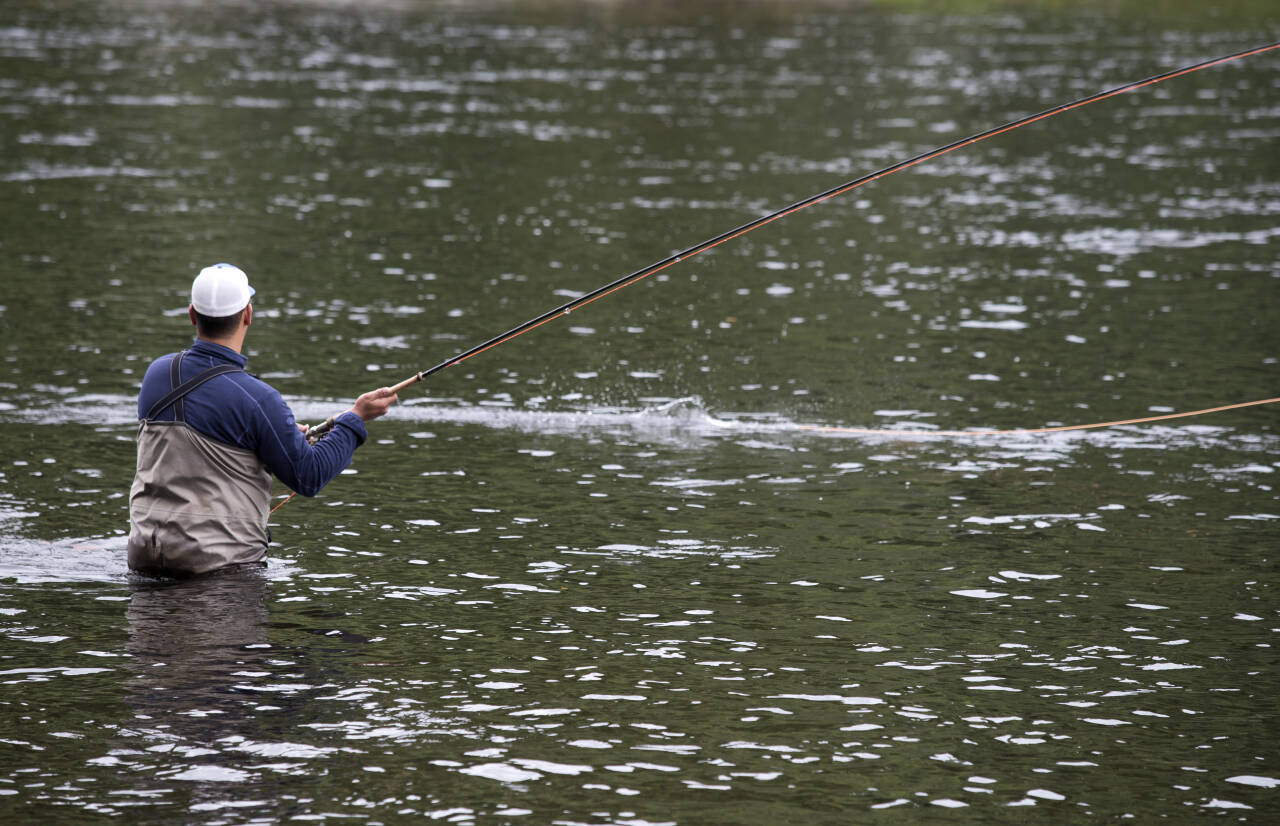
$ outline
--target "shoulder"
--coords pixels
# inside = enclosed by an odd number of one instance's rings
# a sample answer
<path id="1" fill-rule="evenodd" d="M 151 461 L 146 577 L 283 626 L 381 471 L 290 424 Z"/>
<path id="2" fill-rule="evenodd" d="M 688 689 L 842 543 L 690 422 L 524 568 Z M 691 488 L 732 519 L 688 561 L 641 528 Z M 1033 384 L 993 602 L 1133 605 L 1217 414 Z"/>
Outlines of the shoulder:
<path id="1" fill-rule="evenodd" d="M 158 397 L 168 392 L 170 385 L 170 367 L 172 360 L 176 357 L 177 353 L 171 353 L 154 360 L 147 368 L 142 378 L 140 391 L 142 395 Z"/>
<path id="2" fill-rule="evenodd" d="M 167 375 L 172 360 L 179 354 L 175 352 L 161 356 L 152 361 L 145 372 L 144 377 L 149 377 L 163 372 Z"/>
<path id="3" fill-rule="evenodd" d="M 284 404 L 282 394 L 274 387 L 258 377 L 245 371 L 228 374 L 225 378 L 229 379 L 246 400 L 251 400 L 260 405 L 274 406 Z"/>
<path id="4" fill-rule="evenodd" d="M 240 382 L 245 386 L 251 388 L 256 392 L 275 395 L 280 395 L 278 391 L 271 385 L 256 375 L 243 369 L 240 373 L 235 374 Z"/>
<path id="5" fill-rule="evenodd" d="M 244 371 L 226 376 L 234 382 L 234 390 L 229 394 L 234 396 L 233 406 L 239 409 L 245 421 L 254 423 L 251 427 L 264 437 L 269 431 L 281 438 L 291 436 L 296 427 L 294 413 L 280 391 L 262 379 Z"/>
<path id="6" fill-rule="evenodd" d="M 243 371 L 236 371 L 213 379 L 192 394 L 194 405 L 188 405 L 187 421 L 199 430 L 216 439 L 257 452 L 265 444 L 276 442 L 291 428 L 292 413 L 279 392 L 264 381 Z"/>

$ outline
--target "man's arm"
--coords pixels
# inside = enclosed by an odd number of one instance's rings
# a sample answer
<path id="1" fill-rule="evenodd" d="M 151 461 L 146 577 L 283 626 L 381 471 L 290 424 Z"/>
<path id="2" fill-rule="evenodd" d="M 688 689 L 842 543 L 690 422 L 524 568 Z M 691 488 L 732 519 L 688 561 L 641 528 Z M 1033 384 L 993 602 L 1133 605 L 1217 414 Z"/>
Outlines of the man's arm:
<path id="1" fill-rule="evenodd" d="M 367 438 L 365 422 L 384 415 L 398 397 L 386 387 L 360 395 L 351 409 L 338 416 L 332 431 L 314 446 L 309 443 L 304 434 L 305 429 L 297 424 L 291 411 L 278 392 L 264 385 L 271 393 L 258 401 L 261 414 L 257 453 L 271 473 L 292 489 L 305 496 L 313 496 L 350 464 L 354 452 Z"/>

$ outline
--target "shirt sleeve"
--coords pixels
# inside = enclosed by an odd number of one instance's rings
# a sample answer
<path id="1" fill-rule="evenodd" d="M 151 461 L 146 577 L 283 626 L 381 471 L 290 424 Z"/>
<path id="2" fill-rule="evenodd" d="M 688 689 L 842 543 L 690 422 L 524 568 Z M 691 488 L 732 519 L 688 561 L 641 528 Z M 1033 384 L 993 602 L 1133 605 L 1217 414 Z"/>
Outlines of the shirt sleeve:
<path id="1" fill-rule="evenodd" d="M 363 419 L 348 410 L 336 419 L 334 429 L 313 446 L 298 429 L 293 413 L 277 391 L 263 384 L 267 392 L 258 398 L 259 416 L 256 453 L 270 472 L 291 489 L 305 496 L 312 497 L 349 465 L 355 451 L 368 437 Z"/>

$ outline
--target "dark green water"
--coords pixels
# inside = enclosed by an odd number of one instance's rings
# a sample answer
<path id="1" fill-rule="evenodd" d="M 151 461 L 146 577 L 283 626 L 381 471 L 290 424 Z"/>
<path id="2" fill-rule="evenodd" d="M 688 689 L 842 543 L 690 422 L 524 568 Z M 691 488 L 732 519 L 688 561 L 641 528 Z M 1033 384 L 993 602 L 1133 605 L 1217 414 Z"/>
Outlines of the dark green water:
<path id="1" fill-rule="evenodd" d="M 1280 532 L 1276 406 L 1079 433 L 989 439 L 824 434 L 800 427 L 1012 428 L 1105 421 L 1275 397 L 1280 349 L 1280 57 L 1271 52 L 1109 100 L 949 155 L 767 226 L 410 388 L 342 475 L 314 500 L 293 500 L 275 514 L 268 572 L 174 585 L 129 578 L 123 560 L 137 384 L 149 360 L 187 344 L 186 290 L 199 267 L 225 259 L 246 269 L 257 289 L 249 362 L 312 421 L 584 292 L 768 211 L 935 146 L 1061 102 L 1280 36 L 1269 5 L 957 3 L 60 3 L 11 0 L 0 8 L 0 755 L 0 808 L 5 822 L 686 824 L 1274 821 L 1280 806 L 1276 569 Z"/>

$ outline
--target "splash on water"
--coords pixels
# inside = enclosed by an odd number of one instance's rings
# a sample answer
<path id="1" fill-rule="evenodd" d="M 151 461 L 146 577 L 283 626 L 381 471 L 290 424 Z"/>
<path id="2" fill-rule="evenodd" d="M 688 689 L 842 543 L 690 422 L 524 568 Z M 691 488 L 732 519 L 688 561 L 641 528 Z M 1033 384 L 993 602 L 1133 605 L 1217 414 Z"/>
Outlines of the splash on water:
<path id="1" fill-rule="evenodd" d="M 384 421 L 478 426 L 546 435 L 560 435 L 584 432 L 613 433 L 624 432 L 656 442 L 676 444 L 718 438 L 768 436 L 772 439 L 842 439 L 877 442 L 955 441 L 992 452 L 995 459 L 1004 456 L 1055 458 L 1082 445 L 1124 450 L 1150 450 L 1227 448 L 1260 451 L 1276 450 L 1277 439 L 1271 434 L 1247 433 L 1197 420 L 1178 425 L 1129 425 L 1099 429 L 1049 433 L 1007 432 L 994 436 L 980 432 L 987 428 L 975 421 L 972 435 L 960 435 L 919 419 L 936 415 L 925 411 L 876 410 L 883 421 L 865 425 L 798 421 L 781 413 L 755 412 L 748 414 L 710 410 L 698 395 L 678 398 L 655 400 L 643 407 L 601 406 L 575 410 L 550 410 L 494 404 L 468 404 L 459 400 L 428 397 L 408 400 L 391 408 Z M 67 394 L 49 404 L 0 408 L 0 422 L 89 425 L 99 427 L 117 427 L 136 424 L 136 402 L 132 397 L 104 394 Z M 341 401 L 289 396 L 288 400 L 299 421 L 320 421 L 343 407 Z M 739 442 L 747 448 L 777 449 L 775 441 Z"/>

